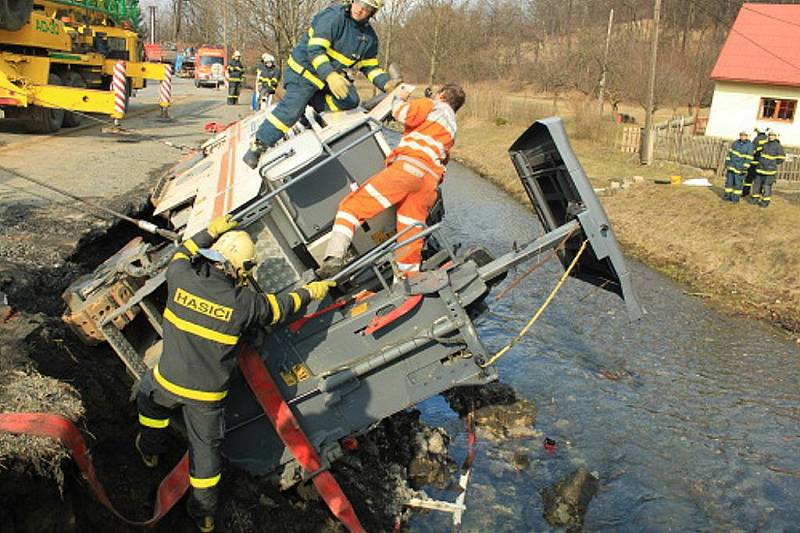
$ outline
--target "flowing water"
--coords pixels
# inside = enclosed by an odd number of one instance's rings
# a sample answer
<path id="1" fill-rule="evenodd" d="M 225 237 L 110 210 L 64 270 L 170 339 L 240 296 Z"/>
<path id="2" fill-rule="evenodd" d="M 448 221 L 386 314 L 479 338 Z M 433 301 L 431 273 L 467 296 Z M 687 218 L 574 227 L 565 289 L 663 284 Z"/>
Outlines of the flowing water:
<path id="1" fill-rule="evenodd" d="M 576 280 L 570 280 L 526 338 L 499 362 L 500 379 L 538 406 L 537 437 L 499 443 L 480 441 L 467 501 L 464 531 L 545 531 L 551 529 L 542 517 L 543 505 L 539 492 L 583 465 L 599 477 L 600 487 L 585 517 L 586 531 L 800 531 L 800 347 L 754 321 L 721 316 L 656 272 L 630 260 L 635 286 L 648 315 L 637 323 L 629 323 L 623 304 L 617 297 Z M 484 245 L 496 255 L 543 233 L 532 211 L 465 168 L 451 164 L 445 185 L 446 225 L 455 242 Z M 551 261 L 500 302 L 488 301 L 494 314 L 479 321 L 479 329 L 489 351 L 499 349 L 526 323 L 555 284 L 562 269 Z M 421 405 L 425 421 L 445 427 L 454 439 L 450 452 L 458 461 L 466 455 L 464 425 L 438 396 Z M 414 517 L 409 528 L 416 532 L 449 530 L 449 515 L 431 513 Z M 509 457 L 524 454 L 530 463 L 521 470 L 512 466 Z M 558 441 L 555 454 L 542 449 L 545 435 Z M 434 492 L 437 497 L 455 500 L 455 491 Z"/>

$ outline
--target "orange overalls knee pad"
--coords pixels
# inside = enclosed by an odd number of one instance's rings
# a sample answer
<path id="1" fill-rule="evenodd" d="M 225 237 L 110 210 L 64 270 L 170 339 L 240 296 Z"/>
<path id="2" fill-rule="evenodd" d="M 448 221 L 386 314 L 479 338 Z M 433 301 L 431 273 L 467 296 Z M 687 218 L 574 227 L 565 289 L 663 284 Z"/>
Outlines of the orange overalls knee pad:
<path id="1" fill-rule="evenodd" d="M 340 236 L 346 238 L 346 246 L 351 241 L 357 226 L 393 205 L 397 207 L 397 229 L 398 233 L 415 224 L 424 225 L 429 212 L 436 200 L 440 178 L 434 174 L 426 172 L 407 162 L 397 161 L 365 182 L 361 187 L 344 198 L 340 204 L 334 223 L 332 240 Z M 423 240 L 419 239 L 397 250 L 395 257 L 399 269 L 405 273 L 419 271 L 424 244 Z M 402 236 L 399 241 L 409 240 L 423 229 L 415 226 Z"/>

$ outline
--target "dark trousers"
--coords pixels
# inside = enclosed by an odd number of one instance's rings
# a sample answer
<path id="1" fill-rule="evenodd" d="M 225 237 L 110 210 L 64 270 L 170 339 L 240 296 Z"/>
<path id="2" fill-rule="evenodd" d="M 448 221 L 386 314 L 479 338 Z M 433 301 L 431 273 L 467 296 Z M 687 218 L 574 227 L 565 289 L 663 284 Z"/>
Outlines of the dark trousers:
<path id="1" fill-rule="evenodd" d="M 141 381 L 137 395 L 142 452 L 149 455 L 160 455 L 167 451 L 167 436 L 165 432 L 171 419 L 182 414 L 189 445 L 191 493 L 189 503 L 189 512 L 195 517 L 211 516 L 215 514 L 218 502 L 218 487 L 221 471 L 222 463 L 219 449 L 224 436 L 224 402 L 203 402 L 182 398 L 167 391 L 155 382 L 151 370 Z"/>
<path id="2" fill-rule="evenodd" d="M 728 170 L 726 176 L 725 188 L 724 193 L 724 198 L 735 203 L 739 202 L 742 196 L 742 190 L 743 186 L 744 174 L 738 173 Z"/>
<path id="3" fill-rule="evenodd" d="M 228 90 L 227 103 L 230 105 L 238 104 L 238 99 L 240 94 L 241 88 L 241 82 L 237 81 L 229 81 Z"/>
<path id="4" fill-rule="evenodd" d="M 752 201 L 759 201 L 763 205 L 769 205 L 771 199 L 772 187 L 776 179 L 776 175 L 764 175 L 757 172 L 751 194 Z"/>
<path id="5" fill-rule="evenodd" d="M 333 111 L 354 109 L 358 105 L 360 100 L 356 89 L 351 86 L 348 95 L 343 99 L 337 99 L 328 91 L 327 86 L 322 90 L 287 67 L 284 76 L 285 93 L 282 99 L 268 115 L 268 119 L 263 122 L 256 133 L 256 137 L 261 144 L 270 147 L 277 143 L 304 114 L 306 106 L 311 105 L 318 113 L 327 110 Z"/>
<path id="6" fill-rule="evenodd" d="M 743 191 L 742 196 L 745 197 L 749 196 L 751 193 L 753 184 L 755 180 L 756 174 L 754 166 L 751 166 L 745 176 L 743 185 L 742 189 Z"/>
<path id="7" fill-rule="evenodd" d="M 770 200 L 772 200 L 772 186 L 775 182 L 776 175 L 773 175 L 756 174 L 756 179 L 753 183 L 753 190 L 750 196 L 754 202 L 759 201 L 764 208 L 769 205 Z"/>

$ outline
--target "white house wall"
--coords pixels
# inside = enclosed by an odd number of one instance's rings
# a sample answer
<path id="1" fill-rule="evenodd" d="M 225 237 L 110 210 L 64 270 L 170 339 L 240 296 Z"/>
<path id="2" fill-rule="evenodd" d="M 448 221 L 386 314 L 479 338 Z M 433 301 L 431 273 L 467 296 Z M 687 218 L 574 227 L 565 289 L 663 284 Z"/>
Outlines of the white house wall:
<path id="1" fill-rule="evenodd" d="M 731 139 L 738 137 L 738 133 L 744 129 L 750 131 L 757 125 L 763 128 L 769 127 L 778 130 L 781 136 L 780 140 L 783 145 L 800 146 L 800 87 L 788 87 L 729 82 L 716 82 L 706 135 Z M 766 97 L 771 98 L 799 100 L 793 123 L 765 120 L 758 120 L 760 109 L 760 99 Z"/>

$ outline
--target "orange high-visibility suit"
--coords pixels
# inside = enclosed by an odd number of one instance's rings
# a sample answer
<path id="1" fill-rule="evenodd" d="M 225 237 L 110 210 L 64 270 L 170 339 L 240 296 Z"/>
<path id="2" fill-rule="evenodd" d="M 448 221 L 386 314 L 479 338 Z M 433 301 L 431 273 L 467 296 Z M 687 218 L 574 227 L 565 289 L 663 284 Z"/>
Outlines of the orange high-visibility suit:
<path id="1" fill-rule="evenodd" d="M 398 99 L 394 102 L 392 111 L 394 118 L 404 125 L 404 133 L 400 143 L 387 157 L 385 169 L 368 180 L 357 190 L 345 197 L 339 205 L 327 251 L 327 257 L 343 257 L 352 239 L 356 226 L 391 206 L 397 206 L 397 233 L 416 223 L 424 225 L 429 212 L 437 197 L 437 187 L 442 181 L 450 150 L 453 146 L 457 129 L 455 111 L 444 101 L 423 98 L 408 102 Z M 401 273 L 419 272 L 424 242 L 420 239 L 398 250 L 395 257 Z M 420 232 L 422 228 L 413 228 L 400 239 L 405 241 Z"/>

